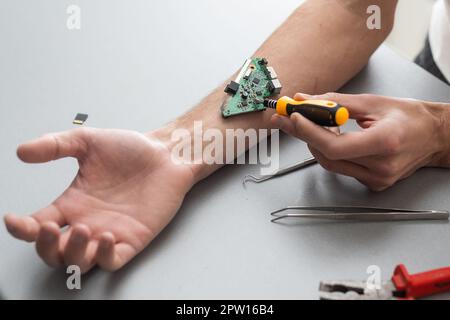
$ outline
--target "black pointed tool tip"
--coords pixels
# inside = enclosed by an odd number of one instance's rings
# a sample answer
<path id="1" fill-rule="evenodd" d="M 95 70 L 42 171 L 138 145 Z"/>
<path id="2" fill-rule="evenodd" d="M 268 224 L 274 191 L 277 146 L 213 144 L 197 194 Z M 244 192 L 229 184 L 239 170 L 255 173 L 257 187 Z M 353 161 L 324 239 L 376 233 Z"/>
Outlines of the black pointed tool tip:
<path id="1" fill-rule="evenodd" d="M 271 99 L 266 99 L 268 98 L 264 99 L 263 105 L 267 108 L 273 108 L 272 104 L 270 103 Z"/>

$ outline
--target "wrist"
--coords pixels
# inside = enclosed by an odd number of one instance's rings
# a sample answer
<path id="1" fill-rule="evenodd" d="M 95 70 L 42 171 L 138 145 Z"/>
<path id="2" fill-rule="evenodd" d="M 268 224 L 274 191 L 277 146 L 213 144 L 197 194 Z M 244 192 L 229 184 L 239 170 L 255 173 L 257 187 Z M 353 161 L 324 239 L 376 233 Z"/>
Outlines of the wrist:
<path id="1" fill-rule="evenodd" d="M 220 167 L 220 166 L 213 164 L 208 164 L 204 163 L 199 155 L 195 153 L 195 149 L 194 134 L 189 126 L 185 126 L 179 123 L 175 120 L 175 121 L 151 132 L 145 133 L 145 135 L 151 139 L 156 139 L 163 144 L 165 148 L 170 155 L 170 160 L 174 166 L 182 166 L 191 172 L 192 176 L 192 186 L 209 175 Z M 173 137 L 173 133 L 177 130 L 182 130 L 191 136 L 185 140 L 178 134 Z M 180 155 L 183 159 L 179 159 Z M 183 158 L 187 156 L 187 159 Z"/>
<path id="2" fill-rule="evenodd" d="M 433 157 L 430 166 L 444 167 L 450 167 L 450 104 L 440 103 L 429 103 L 426 107 L 435 118 L 436 125 L 435 125 L 437 136 L 437 141 L 439 146 L 438 150 Z"/>
<path id="3" fill-rule="evenodd" d="M 173 124 L 171 123 L 155 130 L 143 133 L 144 136 L 152 143 L 160 145 L 159 152 L 159 158 L 163 159 L 165 165 L 171 166 L 175 169 L 179 170 L 178 175 L 175 179 L 185 182 L 186 192 L 190 190 L 194 186 L 198 180 L 196 173 L 193 168 L 189 163 L 179 162 L 175 161 L 172 155 L 173 150 L 175 145 L 171 138 L 173 130 Z M 180 179 L 181 176 L 185 177 L 185 179 Z"/>
<path id="4" fill-rule="evenodd" d="M 162 143 L 170 152 L 173 148 L 174 142 L 173 144 L 171 137 L 173 129 L 171 123 L 155 130 L 150 131 L 146 133 L 144 133 L 145 136 L 151 139 L 156 139 Z"/>

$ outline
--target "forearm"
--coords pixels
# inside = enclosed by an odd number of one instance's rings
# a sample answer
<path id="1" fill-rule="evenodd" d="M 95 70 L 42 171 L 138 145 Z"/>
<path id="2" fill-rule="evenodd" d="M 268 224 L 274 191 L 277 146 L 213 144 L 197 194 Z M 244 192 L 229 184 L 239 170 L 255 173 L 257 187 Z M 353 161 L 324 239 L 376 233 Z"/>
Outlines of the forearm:
<path id="1" fill-rule="evenodd" d="M 256 52 L 255 56 L 266 57 L 277 72 L 279 78 L 283 84 L 283 95 L 292 95 L 298 91 L 316 94 L 336 90 L 362 69 L 373 52 L 387 36 L 392 25 L 395 6 L 395 1 L 388 0 L 368 1 L 346 1 L 314 0 L 307 2 L 296 10 L 266 41 Z M 166 126 L 152 133 L 165 142 L 171 148 L 174 143 L 171 139 L 171 134 L 175 129 L 184 128 L 192 132 L 194 121 L 202 121 L 203 129 L 214 128 L 224 131 L 227 129 L 270 128 L 270 122 L 271 112 L 254 113 L 226 119 L 222 118 L 220 108 L 226 96 L 221 86 L 208 96 L 195 108 Z M 379 4 L 384 14 L 382 18 L 384 28 L 380 30 L 369 30 L 366 26 L 366 8 L 371 4 Z M 192 166 L 196 181 L 205 177 L 217 169 L 220 165 L 197 165 Z"/>

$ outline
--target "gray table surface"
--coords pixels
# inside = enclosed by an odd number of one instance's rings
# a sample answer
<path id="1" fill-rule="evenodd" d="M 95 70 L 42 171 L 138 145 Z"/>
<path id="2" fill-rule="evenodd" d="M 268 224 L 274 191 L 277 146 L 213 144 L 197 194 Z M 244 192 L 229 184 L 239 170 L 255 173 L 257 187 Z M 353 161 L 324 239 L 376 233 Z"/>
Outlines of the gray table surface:
<path id="1" fill-rule="evenodd" d="M 186 110 L 235 70 L 289 13 L 296 5 L 296 1 L 257 0 L 230 0 L 217 11 L 217 2 L 204 0 L 178 1 L 33 1 L 3 0 L 0 4 L 0 106 L 2 111 L 0 169 L 0 211 L 27 214 L 49 203 L 69 184 L 77 168 L 74 160 L 68 159 L 41 165 L 25 165 L 15 157 L 15 148 L 21 142 L 47 132 L 70 129 L 74 113 L 89 112 L 88 126 L 126 128 L 144 131 L 158 127 Z M 450 209 L 450 169 L 424 169 L 384 193 L 372 193 L 352 179 L 328 173 L 318 166 L 244 189 L 240 181 L 245 174 L 259 172 L 258 166 L 237 165 L 224 168 L 194 188 L 174 220 L 150 246 L 125 268 L 113 274 L 95 270 L 82 278 L 82 291 L 68 291 L 64 270 L 51 270 L 39 260 L 32 245 L 14 240 L 0 225 L 0 290 L 5 298 L 193 298 L 218 298 L 317 299 L 318 282 L 323 279 L 367 279 L 366 268 L 370 265 L 379 265 L 383 278 L 388 278 L 396 264 L 402 262 L 413 272 L 450 265 L 450 224 L 445 222 L 346 223 L 307 223 L 287 226 L 269 223 L 269 211 L 289 205 L 366 205 L 417 208 Z M 354 93 L 363 92 L 450 102 L 450 88 L 383 46 L 373 57 L 365 70 L 342 90 Z M 281 146 L 281 163 L 290 164 L 308 156 L 307 148 L 301 141 L 284 137 Z M 79 4 L 82 10 L 82 29 L 71 32 L 65 28 L 66 8 L 71 3 Z M 173 104 L 166 98 L 175 92 L 184 102 Z"/>

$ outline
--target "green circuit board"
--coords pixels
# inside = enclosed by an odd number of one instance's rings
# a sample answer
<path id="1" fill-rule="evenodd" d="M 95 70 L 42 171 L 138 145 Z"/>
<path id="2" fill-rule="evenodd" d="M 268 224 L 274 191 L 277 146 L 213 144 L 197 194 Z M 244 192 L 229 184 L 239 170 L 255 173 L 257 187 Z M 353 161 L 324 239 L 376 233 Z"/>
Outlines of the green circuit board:
<path id="1" fill-rule="evenodd" d="M 235 81 L 230 82 L 224 90 L 229 95 L 221 108 L 222 114 L 225 118 L 241 114 L 252 112 L 262 111 L 266 109 L 264 105 L 264 99 L 277 95 L 281 92 L 281 85 L 273 68 L 268 66 L 268 61 L 264 58 L 255 57 L 246 60 Z"/>

